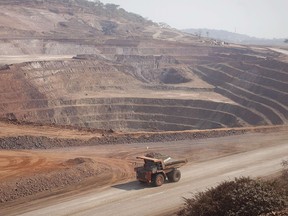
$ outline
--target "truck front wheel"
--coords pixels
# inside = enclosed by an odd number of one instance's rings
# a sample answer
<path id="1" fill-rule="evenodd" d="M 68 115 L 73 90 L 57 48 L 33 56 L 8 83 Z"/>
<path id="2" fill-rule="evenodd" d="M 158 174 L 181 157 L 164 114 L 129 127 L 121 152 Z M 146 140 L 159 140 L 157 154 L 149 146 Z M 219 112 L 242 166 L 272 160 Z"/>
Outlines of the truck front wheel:
<path id="1" fill-rule="evenodd" d="M 161 186 L 164 182 L 165 179 L 164 178 L 163 174 L 159 173 L 155 175 L 154 174 L 153 181 L 154 186 L 159 187 L 157 186 Z"/>
<path id="2" fill-rule="evenodd" d="M 167 174 L 168 180 L 171 182 L 177 182 L 179 181 L 181 177 L 181 173 L 180 170 L 175 170 L 171 171 L 171 172 Z"/>

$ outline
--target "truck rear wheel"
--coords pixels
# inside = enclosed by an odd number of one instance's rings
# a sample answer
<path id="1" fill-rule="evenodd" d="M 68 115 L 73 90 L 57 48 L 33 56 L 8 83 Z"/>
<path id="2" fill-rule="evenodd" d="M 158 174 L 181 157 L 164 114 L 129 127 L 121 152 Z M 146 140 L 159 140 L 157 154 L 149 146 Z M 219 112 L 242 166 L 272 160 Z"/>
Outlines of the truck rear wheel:
<path id="1" fill-rule="evenodd" d="M 171 171 L 171 172 L 167 174 L 168 180 L 171 182 L 177 182 L 179 181 L 181 177 L 181 173 L 180 170 L 175 170 Z"/>
<path id="2" fill-rule="evenodd" d="M 153 185 L 157 187 L 162 185 L 163 184 L 165 179 L 164 178 L 163 174 L 159 173 L 155 175 L 154 174 L 153 181 Z"/>

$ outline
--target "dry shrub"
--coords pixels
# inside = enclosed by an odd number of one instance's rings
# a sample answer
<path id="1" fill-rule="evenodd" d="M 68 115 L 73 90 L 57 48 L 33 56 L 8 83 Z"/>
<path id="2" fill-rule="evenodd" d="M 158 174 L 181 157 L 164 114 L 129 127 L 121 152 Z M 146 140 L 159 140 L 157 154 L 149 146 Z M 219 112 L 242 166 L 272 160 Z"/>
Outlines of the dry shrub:
<path id="1" fill-rule="evenodd" d="M 216 187 L 209 189 L 205 192 L 201 192 L 197 194 L 192 198 L 185 200 L 184 208 L 178 212 L 178 215 L 188 216 L 252 216 L 279 210 L 285 209 L 287 198 L 285 192 L 280 186 L 278 181 L 273 181 L 255 180 L 245 177 L 237 178 L 233 181 L 225 181 Z"/>

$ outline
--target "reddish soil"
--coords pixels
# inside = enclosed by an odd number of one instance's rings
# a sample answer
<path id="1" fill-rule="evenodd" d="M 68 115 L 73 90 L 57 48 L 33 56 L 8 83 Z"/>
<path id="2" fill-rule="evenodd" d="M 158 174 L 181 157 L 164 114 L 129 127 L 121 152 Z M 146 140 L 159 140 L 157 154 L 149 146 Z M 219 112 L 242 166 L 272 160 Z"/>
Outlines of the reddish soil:
<path id="1" fill-rule="evenodd" d="M 151 150 L 181 158 L 187 158 L 190 164 L 273 145 L 278 142 L 287 142 L 288 104 L 288 69 L 287 56 L 269 48 L 262 48 L 233 45 L 222 45 L 207 39 L 195 37 L 170 28 L 163 28 L 139 16 L 108 5 L 84 1 L 68 1 L 0 0 L 1 9 L 0 18 L 0 96 L 0 186 L 0 207 L 13 211 L 15 207 L 20 208 L 25 202 L 43 198 L 52 199 L 59 196 L 68 197 L 72 194 L 85 193 L 93 188 L 102 187 L 134 178 L 135 156 Z"/>
<path id="2" fill-rule="evenodd" d="M 2 141 L 4 140 L 11 149 L 0 151 L 0 176 L 1 194 L 0 201 L 2 205 L 9 206 L 15 202 L 21 202 L 57 193 L 68 191 L 72 191 L 76 188 L 97 187 L 105 185 L 109 185 L 119 181 L 134 178 L 134 174 L 133 167 L 138 163 L 135 156 L 143 154 L 147 151 L 146 146 L 150 147 L 152 151 L 159 151 L 162 153 L 172 154 L 176 157 L 188 158 L 189 162 L 195 162 L 205 160 L 205 158 L 213 158 L 248 150 L 248 149 L 261 147 L 256 144 L 252 146 L 243 146 L 243 144 L 238 144 L 232 145 L 226 142 L 222 144 L 205 144 L 207 138 L 233 136 L 227 140 L 231 140 L 235 137 L 244 135 L 249 137 L 263 133 L 271 133 L 271 137 L 277 130 L 281 135 L 287 131 L 287 127 L 267 127 L 253 128 L 223 129 L 203 131 L 198 131 L 155 133 L 135 133 L 125 134 L 113 133 L 105 138 L 105 142 L 110 144 L 100 145 L 102 135 L 95 133 L 85 131 L 62 129 L 46 126 L 20 125 L 2 122 L 0 136 Z M 18 150 L 12 150 L 15 145 L 11 140 L 15 140 L 20 143 L 23 138 L 23 145 L 18 145 Z M 79 147 L 70 147 L 69 140 L 71 135 L 74 135 L 73 146 Z M 184 143 L 190 142 L 203 143 L 200 145 L 192 146 Z M 37 140 L 38 145 L 31 147 L 31 142 L 35 142 Z M 46 150 L 39 149 L 44 142 Z M 65 148 L 59 148 L 59 143 L 63 144 Z M 124 143 L 120 145 L 111 145 L 111 143 Z M 171 147 L 165 149 L 165 142 Z M 32 148 L 35 150 L 23 150 L 26 148 Z M 175 142 L 180 142 L 172 148 Z M 267 143 L 267 145 L 273 145 L 273 143 Z M 88 139 L 94 140 L 93 143 Z M 94 142 L 96 138 L 98 142 Z"/>

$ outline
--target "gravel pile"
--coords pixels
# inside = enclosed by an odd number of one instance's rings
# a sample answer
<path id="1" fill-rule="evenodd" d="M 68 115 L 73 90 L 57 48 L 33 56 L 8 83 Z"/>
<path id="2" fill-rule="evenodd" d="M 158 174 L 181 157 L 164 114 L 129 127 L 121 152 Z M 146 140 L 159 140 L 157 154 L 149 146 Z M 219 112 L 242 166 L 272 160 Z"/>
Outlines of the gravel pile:
<path id="1" fill-rule="evenodd" d="M 88 158 L 77 158 L 69 160 L 65 163 L 65 167 L 63 163 L 63 169 L 56 170 L 46 173 L 42 173 L 27 177 L 23 177 L 2 183 L 0 183 L 0 204 L 18 199 L 22 197 L 26 197 L 47 191 L 52 192 L 52 191 L 62 189 L 70 185 L 79 183 L 87 179 L 87 178 L 99 175 L 103 170 L 92 160 Z"/>
<path id="2" fill-rule="evenodd" d="M 261 214 L 260 216 L 287 216 L 288 214 L 288 209 L 285 209 L 285 210 L 274 212 L 269 213 L 265 214 Z"/>
<path id="3" fill-rule="evenodd" d="M 80 146 L 83 142 L 84 141 L 73 139 L 60 139 L 54 138 L 56 139 L 41 136 L 37 137 L 33 136 L 19 136 L 15 137 L 8 137 L 0 138 L 0 149 L 47 149 L 59 147 Z"/>
<path id="4" fill-rule="evenodd" d="M 109 135 L 105 135 L 100 138 L 93 138 L 87 141 L 85 141 L 78 139 L 66 139 L 50 138 L 41 136 L 37 137 L 33 136 L 26 136 L 8 137 L 0 138 L 0 149 L 46 149 L 66 147 L 85 146 L 92 146 L 102 144 L 114 144 L 135 143 L 158 142 L 174 141 L 181 140 L 188 140 L 208 138 L 217 137 L 228 136 L 242 134 L 248 132 L 248 130 L 238 130 L 230 129 L 232 130 L 218 131 L 213 131 L 191 132 L 186 132 L 178 133 L 180 132 L 170 133 L 165 133 L 145 134 L 136 137 L 132 134 L 125 134 L 116 136 L 113 134 Z"/>

